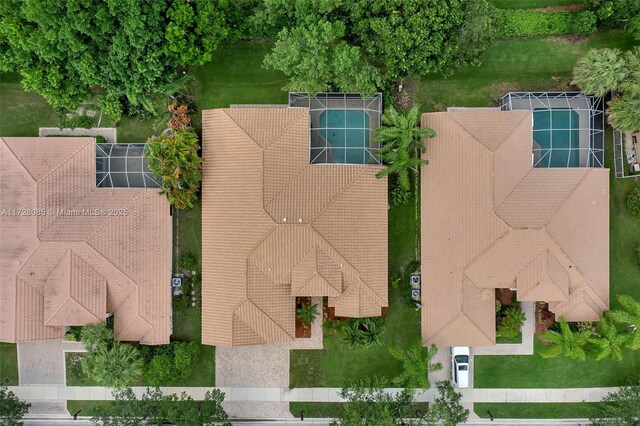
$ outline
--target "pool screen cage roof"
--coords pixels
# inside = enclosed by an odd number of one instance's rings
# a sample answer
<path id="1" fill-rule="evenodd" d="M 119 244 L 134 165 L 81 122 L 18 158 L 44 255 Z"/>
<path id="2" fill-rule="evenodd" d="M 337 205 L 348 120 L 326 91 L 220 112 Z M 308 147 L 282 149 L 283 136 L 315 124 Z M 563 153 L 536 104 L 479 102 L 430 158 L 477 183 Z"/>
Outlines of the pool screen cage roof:
<path id="1" fill-rule="evenodd" d="M 146 144 L 142 143 L 122 144 L 116 144 L 96 143 L 96 186 L 99 188 L 156 188 L 160 187 L 160 179 L 148 169 L 149 159 L 145 157 Z"/>
<path id="2" fill-rule="evenodd" d="M 558 110 L 568 110 L 576 112 L 578 116 L 577 127 L 573 123 L 569 125 L 570 129 L 560 128 L 551 122 L 550 129 L 536 130 L 534 127 L 533 134 L 534 144 L 532 148 L 535 160 L 535 167 L 550 167 L 543 162 L 550 161 L 551 155 L 545 155 L 536 143 L 536 132 L 543 131 L 549 133 L 551 149 L 543 150 L 549 153 L 555 149 L 571 151 L 579 156 L 579 167 L 604 167 L 604 111 L 602 98 L 578 92 L 511 92 L 501 98 L 500 108 L 505 111 L 516 110 L 529 110 L 534 111 L 545 110 L 549 111 Z M 570 148 L 553 148 L 553 140 L 554 134 L 562 134 L 563 130 L 567 133 L 573 133 L 577 132 L 579 141 L 570 141 Z M 576 167 L 575 165 L 571 165 L 567 163 L 567 167 Z M 548 116 L 553 120 L 553 113 Z"/>
<path id="3" fill-rule="evenodd" d="M 313 164 L 327 164 L 331 163 L 348 164 L 382 164 L 376 155 L 380 148 L 380 144 L 374 141 L 375 128 L 381 125 L 382 107 L 382 93 L 377 93 L 370 96 L 365 96 L 355 93 L 331 92 L 321 93 L 311 96 L 307 93 L 291 92 L 289 96 L 289 107 L 300 107 L 309 108 L 310 115 L 309 161 Z"/>

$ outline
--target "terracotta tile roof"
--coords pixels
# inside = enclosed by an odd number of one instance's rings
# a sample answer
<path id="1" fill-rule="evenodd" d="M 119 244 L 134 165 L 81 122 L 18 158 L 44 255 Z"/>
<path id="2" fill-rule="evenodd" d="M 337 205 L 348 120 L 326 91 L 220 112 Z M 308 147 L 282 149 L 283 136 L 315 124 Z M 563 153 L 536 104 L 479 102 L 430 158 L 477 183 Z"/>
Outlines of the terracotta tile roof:
<path id="1" fill-rule="evenodd" d="M 549 301 L 551 310 L 571 321 L 592 321 L 608 309 L 609 297 L 609 170 L 576 168 L 571 169 L 531 168 L 532 113 L 528 111 L 503 111 L 484 109 L 462 109 L 422 115 L 422 126 L 434 128 L 438 136 L 426 141 L 427 150 L 423 157 L 430 162 L 422 171 L 422 333 L 425 344 L 483 346 L 495 344 L 495 323 L 494 288 L 517 288 L 519 300 Z"/>
<path id="2" fill-rule="evenodd" d="M 381 314 L 381 308 L 387 305 L 387 180 L 374 178 L 381 166 L 353 165 L 309 165 L 309 110 L 304 108 L 257 107 L 203 110 L 203 181 L 202 185 L 203 235 L 203 343 L 224 346 L 233 346 L 292 340 L 295 335 L 295 296 L 328 296 L 330 306 L 335 306 L 338 316 L 372 316 Z"/>
<path id="3" fill-rule="evenodd" d="M 118 339 L 153 344 L 168 343 L 170 331 L 171 220 L 168 202 L 155 189 L 95 188 L 95 140 L 91 138 L 0 138 L 0 209 L 41 209 L 46 214 L 36 215 L 6 213 L 0 217 L 0 274 L 5 278 L 0 285 L 0 340 L 9 342 L 62 337 L 65 326 L 90 324 L 105 320 L 107 312 L 115 313 L 115 332 Z M 79 214 L 85 209 L 128 209 L 128 214 L 120 216 Z"/>

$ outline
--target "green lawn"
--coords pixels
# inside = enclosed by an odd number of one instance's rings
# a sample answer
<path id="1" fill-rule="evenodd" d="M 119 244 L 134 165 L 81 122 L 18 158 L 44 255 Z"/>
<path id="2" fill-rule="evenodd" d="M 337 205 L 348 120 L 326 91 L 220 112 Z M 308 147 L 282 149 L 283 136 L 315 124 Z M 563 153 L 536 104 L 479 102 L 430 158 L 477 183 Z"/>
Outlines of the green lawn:
<path id="1" fill-rule="evenodd" d="M 82 400 L 67 400 L 67 409 L 71 415 L 78 413 L 79 418 L 84 416 L 89 417 L 95 415 L 95 408 L 111 403 L 108 401 Z M 77 412 L 81 410 L 80 414 Z"/>
<path id="2" fill-rule="evenodd" d="M 495 41 L 483 56 L 481 66 L 468 68 L 447 78 L 434 75 L 427 76 L 419 82 L 416 96 L 423 110 L 428 111 L 444 110 L 450 106 L 462 106 L 467 107 L 497 105 L 500 97 L 510 91 L 520 90 L 529 91 L 537 90 L 558 91 L 567 90 L 572 68 L 576 61 L 591 48 L 616 47 L 626 49 L 632 46 L 633 40 L 623 31 L 610 31 L 596 34 L 587 40 L 574 43 L 560 37 L 499 40 Z"/>
<path id="3" fill-rule="evenodd" d="M 522 334 L 520 333 L 519 335 L 514 338 L 510 338 L 498 336 L 496 338 L 496 343 L 499 344 L 517 344 L 522 343 Z"/>
<path id="4" fill-rule="evenodd" d="M 489 418 L 488 410 L 496 420 L 512 418 L 521 418 L 542 419 L 547 418 L 551 419 L 572 418 L 588 418 L 598 405 L 598 403 L 474 403 L 474 410 L 477 415 L 482 418 Z"/>
<path id="5" fill-rule="evenodd" d="M 290 402 L 290 413 L 295 417 L 300 417 L 301 410 L 304 410 L 304 418 L 337 418 L 342 415 L 345 403 L 338 403 L 324 402 L 320 403 L 308 402 Z M 412 411 L 418 410 L 421 413 L 425 413 L 428 409 L 428 403 L 414 403 Z"/>
<path id="6" fill-rule="evenodd" d="M 388 212 L 388 249 L 389 255 L 388 262 L 388 267 L 390 275 L 399 273 L 402 268 L 406 267 L 409 262 L 416 259 L 415 249 L 417 240 L 419 233 L 416 222 L 416 199 L 414 195 L 405 205 L 397 206 L 391 206 Z"/>
<path id="7" fill-rule="evenodd" d="M 387 385 L 391 385 L 390 380 L 401 372 L 401 364 L 390 355 L 387 348 L 393 346 L 407 346 L 416 340 L 420 338 L 420 314 L 415 309 L 408 307 L 398 290 L 390 289 L 389 296 L 390 304 L 384 333 L 382 337 L 382 346 L 360 347 L 355 348 L 342 341 L 342 335 L 325 332 L 324 337 L 324 350 L 292 350 L 290 362 L 290 387 L 342 387 L 347 382 L 357 378 L 373 377 L 379 375 L 386 381 Z"/>
<path id="8" fill-rule="evenodd" d="M 4 73 L 0 73 L 0 118 L 0 135 L 5 136 L 38 136 L 38 127 L 54 127 L 58 126 L 58 120 L 54 109 L 45 102 L 44 98 L 33 92 L 25 92 L 22 88 L 19 75 L 14 73 L 8 74 Z"/>
<path id="9" fill-rule="evenodd" d="M 582 4 L 582 0 L 491 0 L 491 2 L 497 7 L 501 9 L 528 9 L 549 7 L 556 6 L 563 6 L 577 4 Z"/>
<path id="10" fill-rule="evenodd" d="M 86 355 L 83 353 L 65 352 L 66 376 L 66 384 L 69 386 L 100 386 L 94 380 L 84 374 L 82 370 L 80 360 Z"/>
<path id="11" fill-rule="evenodd" d="M 8 343 L 0 343 L 0 384 L 8 386 L 18 386 L 19 381 L 17 354 L 17 345 Z"/>

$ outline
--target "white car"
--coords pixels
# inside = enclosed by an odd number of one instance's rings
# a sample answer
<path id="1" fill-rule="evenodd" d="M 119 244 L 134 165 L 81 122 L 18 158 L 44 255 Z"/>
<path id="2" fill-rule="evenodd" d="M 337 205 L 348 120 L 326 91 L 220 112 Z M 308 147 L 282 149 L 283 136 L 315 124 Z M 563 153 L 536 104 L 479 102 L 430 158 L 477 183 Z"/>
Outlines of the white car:
<path id="1" fill-rule="evenodd" d="M 451 375 L 453 384 L 459 388 L 467 388 L 469 384 L 470 356 L 470 347 L 451 347 Z"/>

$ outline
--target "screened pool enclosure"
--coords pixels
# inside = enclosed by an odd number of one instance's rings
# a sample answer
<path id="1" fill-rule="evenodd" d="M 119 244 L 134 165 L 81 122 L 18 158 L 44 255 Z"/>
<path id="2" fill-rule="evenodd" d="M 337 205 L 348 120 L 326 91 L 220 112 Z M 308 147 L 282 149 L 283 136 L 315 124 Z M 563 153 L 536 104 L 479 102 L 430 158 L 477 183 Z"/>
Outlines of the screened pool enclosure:
<path id="1" fill-rule="evenodd" d="M 533 110 L 533 133 L 532 162 L 534 167 L 604 167 L 604 121 L 603 102 L 601 98 L 577 92 L 540 93 L 532 92 L 513 92 L 501 97 L 501 110 Z"/>
<path id="2" fill-rule="evenodd" d="M 289 93 L 289 107 L 309 107 L 310 114 L 309 162 L 313 164 L 327 164 L 331 163 L 346 164 L 381 164 L 375 153 L 380 150 L 380 145 L 374 141 L 374 129 L 380 125 L 382 112 L 382 97 L 379 93 L 369 97 L 351 93 L 321 93 L 314 96 L 309 96 L 304 93 Z"/>

